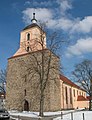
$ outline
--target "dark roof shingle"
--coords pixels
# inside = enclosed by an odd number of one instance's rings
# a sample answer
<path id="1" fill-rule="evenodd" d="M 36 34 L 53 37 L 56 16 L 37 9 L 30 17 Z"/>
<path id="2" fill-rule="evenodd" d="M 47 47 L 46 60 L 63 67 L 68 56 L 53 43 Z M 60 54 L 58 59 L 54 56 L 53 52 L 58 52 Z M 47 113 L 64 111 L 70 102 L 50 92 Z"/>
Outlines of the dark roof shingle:
<path id="1" fill-rule="evenodd" d="M 40 28 L 41 29 L 36 23 L 32 23 L 34 24 L 31 24 L 27 26 L 22 30 L 25 30 L 33 27 L 37 27 L 36 26 Z"/>

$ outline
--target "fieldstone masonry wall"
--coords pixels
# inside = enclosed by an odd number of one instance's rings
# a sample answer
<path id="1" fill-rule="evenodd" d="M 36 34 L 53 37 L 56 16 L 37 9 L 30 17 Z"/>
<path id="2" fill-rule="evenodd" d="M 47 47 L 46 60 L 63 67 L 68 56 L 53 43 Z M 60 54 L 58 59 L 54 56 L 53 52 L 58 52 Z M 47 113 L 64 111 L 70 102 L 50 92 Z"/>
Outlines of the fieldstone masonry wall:
<path id="1" fill-rule="evenodd" d="M 40 94 L 39 81 L 39 77 L 38 73 L 35 72 L 34 68 L 38 67 L 37 64 L 36 60 L 35 62 L 35 56 L 38 61 L 40 65 L 41 63 L 41 51 L 37 51 L 37 52 L 25 54 L 26 55 L 17 56 L 9 59 L 8 62 L 7 73 L 7 77 L 6 100 L 6 105 L 7 109 L 11 110 L 12 109 L 16 109 L 20 111 L 24 110 L 24 104 L 25 100 L 27 100 L 29 104 L 29 110 L 32 111 L 39 111 L 39 102 Z M 52 54 L 51 62 L 51 66 L 52 66 L 56 69 L 51 69 L 50 71 L 49 80 L 47 83 L 46 89 L 45 92 L 44 111 L 53 111 L 60 110 L 61 108 L 61 103 L 60 98 L 61 100 L 60 88 L 59 71 L 59 58 Z M 49 57 L 49 53 L 50 53 L 48 50 L 44 50 L 44 62 L 47 62 L 45 65 L 45 66 L 47 69 L 47 65 Z M 47 71 L 45 68 L 45 72 L 47 72 Z M 26 91 L 26 96 L 25 93 L 25 89 Z"/>

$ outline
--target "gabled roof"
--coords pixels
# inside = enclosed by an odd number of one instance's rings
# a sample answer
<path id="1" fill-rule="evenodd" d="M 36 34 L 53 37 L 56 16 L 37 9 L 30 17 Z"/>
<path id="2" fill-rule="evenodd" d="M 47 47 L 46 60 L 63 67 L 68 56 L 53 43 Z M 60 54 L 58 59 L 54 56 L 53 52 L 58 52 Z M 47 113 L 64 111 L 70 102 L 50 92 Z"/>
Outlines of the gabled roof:
<path id="1" fill-rule="evenodd" d="M 72 87 L 78 88 L 79 89 L 85 91 L 85 90 L 80 87 L 70 80 L 66 77 L 62 75 L 60 75 L 60 79 L 65 83 L 71 86 Z"/>
<path id="2" fill-rule="evenodd" d="M 78 96 L 77 99 L 77 101 L 88 101 L 88 99 L 83 96 Z"/>

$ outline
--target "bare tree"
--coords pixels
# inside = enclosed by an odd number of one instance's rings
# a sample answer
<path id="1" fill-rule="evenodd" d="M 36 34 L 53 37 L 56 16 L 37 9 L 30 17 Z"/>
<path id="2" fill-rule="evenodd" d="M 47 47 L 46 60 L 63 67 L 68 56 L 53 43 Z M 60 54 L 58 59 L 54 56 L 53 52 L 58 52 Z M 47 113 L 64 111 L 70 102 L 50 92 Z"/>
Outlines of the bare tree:
<path id="1" fill-rule="evenodd" d="M 4 85 L 4 84 L 6 81 L 6 70 L 0 70 L 0 82 Z M 4 86 L 1 86 L 0 85 L 0 90 L 4 92 L 5 92 Z"/>
<path id="2" fill-rule="evenodd" d="M 41 24 L 40 27 L 40 34 L 36 36 L 39 36 L 39 39 L 36 39 L 36 44 L 34 41 L 34 46 L 35 48 L 38 43 L 41 49 L 40 52 L 38 49 L 38 52 L 33 52 L 33 47 L 32 49 L 30 44 L 29 47 L 30 47 L 32 54 L 31 52 L 31 56 L 29 64 L 27 66 L 27 74 L 26 72 L 24 76 L 26 80 L 27 75 L 28 76 L 30 76 L 30 81 L 31 79 L 36 77 L 36 81 L 37 80 L 35 85 L 37 84 L 36 88 L 40 87 L 39 92 L 39 97 L 40 95 L 39 99 L 40 103 L 39 115 L 42 116 L 43 116 L 44 106 L 44 104 L 45 92 L 48 85 L 51 81 L 54 81 L 57 87 L 58 86 L 59 88 L 58 81 L 59 83 L 58 78 L 60 73 L 60 69 L 59 58 L 54 52 L 56 52 L 56 50 L 60 47 L 62 42 L 64 41 L 57 39 L 57 33 L 55 32 L 51 35 L 48 37 L 48 48 L 45 47 L 45 35 L 46 33 L 44 31 L 44 25 Z"/>
<path id="3" fill-rule="evenodd" d="M 84 61 L 79 64 L 78 63 L 75 67 L 75 71 L 74 69 L 73 74 L 77 79 L 77 82 L 81 84 L 80 85 L 83 87 L 81 88 L 85 88 L 84 89 L 90 97 L 91 99 L 90 100 L 89 109 L 91 109 L 91 105 L 92 93 L 92 61 L 90 60 L 84 60 Z"/>

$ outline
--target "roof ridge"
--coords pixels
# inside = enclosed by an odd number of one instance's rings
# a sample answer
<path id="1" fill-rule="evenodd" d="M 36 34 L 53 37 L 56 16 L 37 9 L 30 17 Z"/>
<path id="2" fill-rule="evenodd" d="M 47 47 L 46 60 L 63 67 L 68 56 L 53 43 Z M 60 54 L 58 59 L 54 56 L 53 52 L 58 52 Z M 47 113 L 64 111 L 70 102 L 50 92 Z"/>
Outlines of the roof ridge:
<path id="1" fill-rule="evenodd" d="M 60 79 L 64 82 L 71 86 L 75 87 L 84 91 L 86 91 L 72 81 L 65 76 L 60 74 Z"/>

